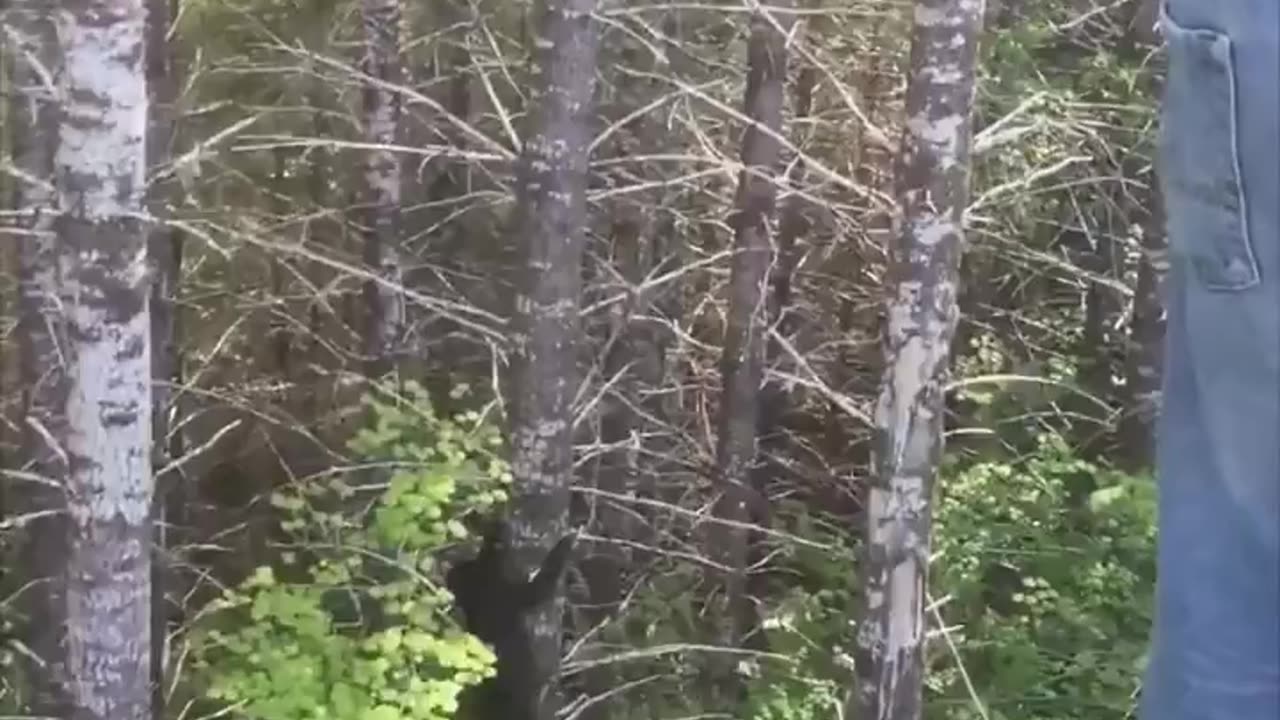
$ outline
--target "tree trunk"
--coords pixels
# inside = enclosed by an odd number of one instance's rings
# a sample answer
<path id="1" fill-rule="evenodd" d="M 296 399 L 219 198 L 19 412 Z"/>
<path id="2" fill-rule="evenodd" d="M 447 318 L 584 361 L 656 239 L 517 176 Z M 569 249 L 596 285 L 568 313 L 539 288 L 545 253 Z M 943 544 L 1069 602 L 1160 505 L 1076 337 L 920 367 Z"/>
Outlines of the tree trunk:
<path id="1" fill-rule="evenodd" d="M 175 298 L 181 278 L 183 241 L 182 233 L 171 225 L 158 224 L 150 228 L 147 243 L 152 280 L 151 301 L 153 469 L 158 472 L 183 453 L 178 434 L 170 437 L 171 419 L 176 411 L 173 389 L 180 385 L 180 355 Z M 180 472 L 157 477 L 154 504 L 155 555 L 152 570 L 152 668 L 153 712 L 156 719 L 164 716 L 164 680 L 167 632 L 170 619 L 180 622 L 184 590 L 177 582 L 167 552 L 179 544 L 173 530 L 187 525 L 182 516 L 186 506 Z M 152 174 L 163 171 L 172 160 L 179 87 L 168 35 L 178 11 L 178 0 L 147 0 L 146 75 L 150 96 L 147 162 Z M 163 219 L 177 203 L 178 185 L 170 180 L 148 185 L 148 203 L 154 217 Z"/>
<path id="2" fill-rule="evenodd" d="M 806 167 L 803 159 L 797 158 L 792 164 L 787 183 L 792 191 L 781 211 L 777 237 L 777 256 L 770 271 L 769 323 L 780 336 L 790 338 L 793 332 L 793 281 L 800 254 L 796 244 L 804 238 L 809 226 L 809 201 L 798 193 L 805 183 Z M 788 408 L 788 392 L 778 380 L 765 380 L 761 393 L 758 429 L 760 460 L 752 476 L 753 493 L 761 500 L 749 515 L 751 525 L 763 528 L 771 523 L 768 500 L 773 481 L 786 473 L 782 456 L 785 451 L 784 424 Z M 749 618 L 753 626 L 745 629 L 748 645 L 763 650 L 768 646 L 764 628 L 760 627 L 758 605 L 764 601 L 767 590 L 766 574 L 757 573 L 748 577 L 745 588 L 751 605 Z M 794 90 L 795 120 L 807 119 L 810 115 L 818 68 L 807 63 L 799 72 Z M 748 538 L 748 564 L 754 567 L 767 556 L 763 532 L 753 531 Z M 782 363 L 785 356 L 778 342 L 770 338 L 767 343 L 769 365 Z M 803 143 L 797 137 L 796 144 L 802 147 Z"/>
<path id="3" fill-rule="evenodd" d="M 968 198 L 970 139 L 977 43 L 983 20 L 983 0 L 916 0 L 906 106 L 906 130 L 901 149 L 896 190 L 902 225 L 891 249 L 884 343 L 885 371 L 874 416 L 876 437 L 873 476 L 867 503 L 863 561 L 865 609 L 856 633 L 857 679 L 851 715 L 862 720 L 918 720 L 922 717 L 926 596 L 934 481 L 943 449 L 944 386 L 948 371 L 950 348 L 958 317 L 956 297 L 963 238 L 963 217 Z"/>
<path id="4" fill-rule="evenodd" d="M 1063 243 L 1075 257 L 1075 263 L 1087 273 L 1083 295 L 1083 326 L 1080 340 L 1075 349 L 1078 365 L 1076 381 L 1082 393 L 1074 393 L 1062 402 L 1063 409 L 1076 417 L 1071 435 L 1082 456 L 1091 461 L 1107 455 L 1110 430 L 1107 416 L 1100 414 L 1099 402 L 1110 404 L 1116 394 L 1114 379 L 1116 372 L 1113 360 L 1118 342 L 1111 329 L 1119 309 L 1115 290 L 1094 278 L 1114 279 L 1121 273 L 1115 272 L 1114 213 L 1112 203 L 1103 198 L 1093 202 L 1073 201 L 1063 227 L 1071 228 L 1064 233 Z"/>
<path id="5" fill-rule="evenodd" d="M 1126 364 L 1125 409 L 1120 425 L 1121 457 L 1124 467 L 1136 472 L 1154 467 L 1155 422 L 1158 415 L 1163 367 L 1163 350 L 1165 331 L 1165 318 L 1159 290 L 1167 246 L 1161 193 L 1149 192 L 1151 212 L 1142 229 L 1142 253 L 1139 257 Z M 1152 187 L 1157 187 L 1153 178 Z"/>
<path id="6" fill-rule="evenodd" d="M 518 180 L 515 241 L 523 249 L 526 269 L 519 274 L 514 316 L 513 393 L 511 407 L 514 488 L 512 527 L 512 545 L 519 568 L 527 574 L 536 569 L 549 548 L 565 530 L 572 473 L 572 403 L 579 384 L 576 357 L 586 205 L 586 177 L 599 38 L 595 20 L 596 0 L 544 0 L 538 55 L 540 90 L 530 110 Z M 562 596 L 533 613 L 528 629 L 532 663 L 518 685 L 527 696 L 515 698 L 521 716 L 511 720 L 550 720 L 558 703 L 551 683 L 559 665 Z"/>
<path id="7" fill-rule="evenodd" d="M 1126 380 L 1124 413 L 1120 425 L 1120 453 L 1122 466 L 1134 472 L 1151 469 L 1155 460 L 1155 424 L 1159 412 L 1163 371 L 1165 316 L 1160 290 L 1162 279 L 1167 266 L 1167 241 L 1163 194 L 1159 192 L 1156 171 L 1151 171 L 1147 179 L 1147 190 L 1138 197 L 1147 200 L 1137 213 L 1142 217 L 1142 252 L 1139 258 L 1125 367 Z M 1130 0 L 1132 16 L 1118 56 L 1125 60 L 1140 63 L 1142 53 L 1159 42 L 1152 29 L 1158 17 L 1158 0 Z M 1147 95 L 1154 98 L 1161 95 L 1160 77 L 1144 64 L 1139 80 Z"/>
<path id="8" fill-rule="evenodd" d="M 748 54 L 747 82 L 744 97 L 745 114 L 760 125 L 746 128 L 740 156 L 745 167 L 740 175 L 734 215 L 732 219 L 734 253 L 730 272 L 729 305 L 721 363 L 722 393 L 717 442 L 718 498 L 714 512 L 718 522 L 711 534 L 714 559 L 727 568 L 722 579 L 725 606 L 719 631 L 720 641 L 731 647 L 738 647 L 751 621 L 745 594 L 747 535 L 743 527 L 749 520 L 749 507 L 758 507 L 763 501 L 750 481 L 757 456 L 757 429 L 768 323 L 765 287 L 773 258 L 770 225 L 774 217 L 776 190 L 774 179 L 780 159 L 780 145 L 776 137 L 781 130 L 785 98 L 786 67 L 786 35 L 794 22 L 789 3 L 774 3 L 782 12 L 758 12 L 752 15 Z M 717 668 L 717 676 L 732 672 L 733 661 L 728 659 Z"/>
<path id="9" fill-rule="evenodd" d="M 18 247 L 19 285 L 18 311 L 19 371 L 23 389 L 21 470 L 33 479 L 23 483 L 15 511 L 28 517 L 18 553 L 27 585 L 18 600 L 25 616 L 23 639 L 38 660 L 28 665 L 31 698 L 28 709 L 39 715 L 63 717 L 69 714 L 63 645 L 66 619 L 64 566 L 66 562 L 65 496 L 61 482 L 68 470 L 51 439 L 64 435 L 62 407 L 68 391 L 64 366 L 59 363 L 53 333 L 60 319 L 57 298 L 57 248 L 53 232 L 55 198 L 52 184 L 59 112 L 55 86 L 60 58 L 52 14 L 36 1 L 12 2 L 4 19 L 9 29 L 15 98 L 12 111 L 15 161 L 27 177 L 18 179 L 14 200 L 24 232 Z"/>
<path id="10" fill-rule="evenodd" d="M 297 318 L 306 328 L 306 339 L 295 346 L 298 351 L 295 376 L 289 380 L 294 395 L 288 409 L 300 426 L 316 437 L 323 437 L 333 392 L 331 381 L 335 364 L 330 342 L 333 336 L 334 294 L 328 289 L 334 286 L 334 270 L 322 262 L 307 259 L 301 265 L 299 279 L 310 296 L 305 302 L 306 319 Z M 340 219 L 333 208 L 344 179 L 343 167 L 339 165 L 344 153 L 336 147 L 321 142 L 303 152 L 306 170 L 304 184 L 312 215 L 301 227 L 302 243 L 321 255 L 331 256 L 340 249 L 342 236 Z M 315 74 L 309 80 L 302 96 L 311 116 L 311 138 L 322 141 L 336 138 L 332 110 L 335 90 L 322 74 Z M 338 14 L 333 3 L 326 1 L 312 5 L 312 11 L 303 16 L 308 25 L 304 38 L 311 52 L 322 54 L 332 51 L 333 30 Z M 303 477 L 325 470 L 328 463 L 316 452 L 298 471 Z"/>
<path id="11" fill-rule="evenodd" d="M 74 720 L 142 720 L 150 717 L 150 616 L 151 398 L 150 336 L 146 241 L 141 223 L 145 186 L 145 137 L 149 110 L 145 74 L 145 13 L 143 0 L 88 0 L 65 5 L 58 30 L 65 65 L 61 86 L 63 113 L 55 162 L 59 213 L 55 223 L 59 245 L 60 342 L 68 378 L 65 402 L 66 428 L 59 440 L 68 460 L 67 491 L 70 548 L 67 566 L 67 656 Z"/>
<path id="12" fill-rule="evenodd" d="M 392 370 L 399 353 L 405 318 L 403 294 L 397 289 L 404 279 L 399 258 L 402 173 L 398 154 L 389 148 L 400 139 L 401 95 L 384 85 L 368 82 L 363 89 L 363 104 L 365 141 L 374 147 L 368 151 L 364 173 L 363 249 L 366 267 L 384 282 L 366 281 L 364 292 L 367 314 L 363 330 L 366 376 L 377 379 Z M 361 0 L 361 11 L 365 35 L 364 72 L 381 83 L 396 85 L 401 82 L 400 44 L 401 0 Z"/>

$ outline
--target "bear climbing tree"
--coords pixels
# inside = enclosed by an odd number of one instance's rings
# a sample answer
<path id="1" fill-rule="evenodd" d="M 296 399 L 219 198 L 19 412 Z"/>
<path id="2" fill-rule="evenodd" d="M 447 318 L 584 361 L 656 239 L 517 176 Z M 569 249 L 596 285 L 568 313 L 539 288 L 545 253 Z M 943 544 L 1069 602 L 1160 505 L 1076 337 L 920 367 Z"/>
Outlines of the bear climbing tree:
<path id="1" fill-rule="evenodd" d="M 566 535 L 550 551 L 535 574 L 527 578 L 514 577 L 509 556 L 509 529 L 505 521 L 497 520 L 485 534 L 481 548 L 475 557 L 454 565 L 446 575 L 446 583 L 462 613 L 465 628 L 492 648 L 496 657 L 496 676 L 465 693 L 459 716 L 479 720 L 534 720 L 543 684 L 550 678 L 538 678 L 525 619 L 528 614 L 555 596 L 577 540 L 577 533 Z"/>

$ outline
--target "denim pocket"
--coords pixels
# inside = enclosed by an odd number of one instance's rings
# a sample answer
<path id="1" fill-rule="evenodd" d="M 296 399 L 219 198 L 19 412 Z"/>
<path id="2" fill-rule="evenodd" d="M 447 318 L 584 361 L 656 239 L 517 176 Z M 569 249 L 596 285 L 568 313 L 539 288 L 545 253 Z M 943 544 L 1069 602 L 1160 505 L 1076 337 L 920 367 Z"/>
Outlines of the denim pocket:
<path id="1" fill-rule="evenodd" d="M 1259 284 L 1261 274 L 1249 238 L 1245 193 L 1241 178 L 1237 137 L 1236 79 L 1231 38 L 1218 30 L 1184 27 L 1171 17 L 1166 3 L 1162 2 L 1160 19 L 1169 59 L 1159 130 L 1159 175 L 1165 193 L 1171 255 L 1185 257 L 1206 289 L 1220 291 L 1240 291 Z"/>

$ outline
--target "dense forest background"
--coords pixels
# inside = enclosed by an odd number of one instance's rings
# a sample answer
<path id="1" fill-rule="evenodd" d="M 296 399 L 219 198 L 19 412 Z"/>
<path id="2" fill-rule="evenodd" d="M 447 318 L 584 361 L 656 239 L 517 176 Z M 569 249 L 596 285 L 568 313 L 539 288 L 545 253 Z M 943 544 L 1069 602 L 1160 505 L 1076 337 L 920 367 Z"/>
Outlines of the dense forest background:
<path id="1" fill-rule="evenodd" d="M 532 578 L 560 537 L 576 534 L 571 562 L 553 598 L 520 615 L 523 659 L 502 672 L 550 685 L 529 718 L 654 719 L 1121 720 L 1132 716 L 1140 688 L 1154 578 L 1154 490 L 1148 473 L 1160 378 L 1163 228 L 1152 164 L 1161 67 L 1153 1 L 1139 0 L 839 0 L 753 1 L 401 0 L 6 0 L 3 9 L 3 292 L 4 633 L 0 714 L 17 717 L 397 720 L 455 717 L 460 692 L 493 674 L 493 653 L 455 609 L 445 575 L 475 553 L 490 517 L 508 517 L 505 578 Z M 92 413 L 75 400 L 128 377 L 126 353 L 84 349 L 146 334 L 152 383 L 128 422 Z M 131 190 L 107 223 L 67 198 L 88 170 L 116 171 L 130 163 Z M 110 152 L 109 117 L 117 109 L 145 108 L 145 147 Z M 895 341 L 905 287 L 924 293 L 922 357 Z M 929 241 L 914 218 L 917 186 L 965 229 Z M 93 305 L 96 262 L 122 280 L 112 311 Z M 909 488 L 886 448 L 919 458 L 923 490 Z M 926 553 L 915 580 L 900 587 L 895 549 Z M 518 593 L 494 583 L 479 601 L 500 615 Z M 929 167 L 914 144 L 952 132 Z M 884 515 L 919 546 L 877 536 Z M 923 127 L 912 119 L 941 103 L 955 113 Z M 125 449 L 104 428 L 137 427 Z M 896 412 L 920 421 L 897 436 Z"/>

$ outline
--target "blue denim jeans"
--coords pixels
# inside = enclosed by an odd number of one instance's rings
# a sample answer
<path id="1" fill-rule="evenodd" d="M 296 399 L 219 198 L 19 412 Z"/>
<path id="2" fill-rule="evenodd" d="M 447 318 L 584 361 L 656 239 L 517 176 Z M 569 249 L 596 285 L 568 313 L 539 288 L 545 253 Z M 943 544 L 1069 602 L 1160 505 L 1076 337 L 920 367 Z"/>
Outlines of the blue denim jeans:
<path id="1" fill-rule="evenodd" d="M 1161 24 L 1170 64 L 1163 99 L 1158 166 L 1167 209 L 1171 264 L 1166 290 L 1167 330 L 1162 412 L 1158 431 L 1159 537 L 1156 623 L 1142 700 L 1142 720 L 1277 720 L 1280 716 L 1280 49 L 1280 13 L 1277 0 L 1164 0 Z"/>

